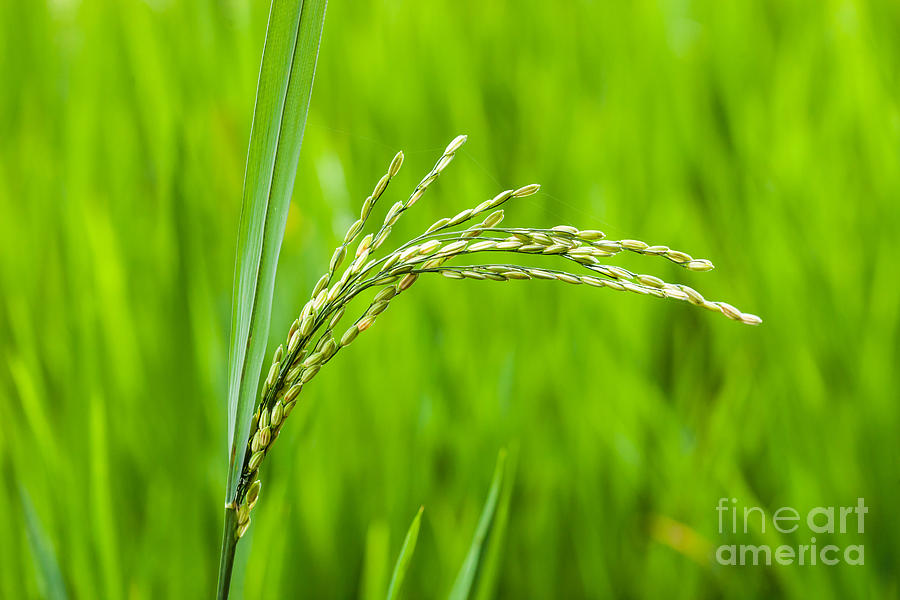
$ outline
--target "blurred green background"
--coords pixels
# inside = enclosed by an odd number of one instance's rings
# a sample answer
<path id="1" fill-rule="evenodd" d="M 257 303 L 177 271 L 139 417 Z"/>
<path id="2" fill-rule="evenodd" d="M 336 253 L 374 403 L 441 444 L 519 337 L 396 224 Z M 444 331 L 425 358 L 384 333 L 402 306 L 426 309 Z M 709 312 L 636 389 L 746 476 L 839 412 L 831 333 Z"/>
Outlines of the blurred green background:
<path id="1" fill-rule="evenodd" d="M 420 504 L 426 509 L 405 592 L 410 599 L 443 596 L 463 561 L 501 446 L 518 448 L 518 465 L 496 594 L 504 598 L 799 598 L 898 597 L 900 413 L 897 251 L 900 184 L 900 5 L 894 2 L 815 1 L 457 2 L 331 2 L 276 288 L 271 340 L 281 340 L 360 205 L 398 148 L 406 152 L 405 168 L 389 189 L 385 206 L 408 193 L 456 133 L 470 134 L 458 159 L 395 231 L 397 241 L 507 188 L 538 180 L 542 193 L 507 207 L 508 224 L 572 224 L 682 249 L 717 264 L 713 273 L 690 273 L 648 256 L 624 261 L 762 316 L 766 323 L 753 329 L 681 303 L 545 282 L 488 283 L 423 280 L 314 380 L 263 470 L 263 492 L 238 569 L 235 596 L 372 598 Z M 220 540 L 226 452 L 226 359 L 233 266 L 245 156 L 268 7 L 263 0 L 8 0 L 0 4 L 0 509 L 0 598 L 42 595 L 24 516 L 31 505 L 70 598 L 197 598 L 213 596 Z M 719 543 L 809 544 L 809 531 L 720 536 L 714 508 L 722 496 L 765 508 L 868 504 L 865 534 L 821 535 L 818 543 L 865 544 L 865 566 L 723 567 L 709 557 Z"/>

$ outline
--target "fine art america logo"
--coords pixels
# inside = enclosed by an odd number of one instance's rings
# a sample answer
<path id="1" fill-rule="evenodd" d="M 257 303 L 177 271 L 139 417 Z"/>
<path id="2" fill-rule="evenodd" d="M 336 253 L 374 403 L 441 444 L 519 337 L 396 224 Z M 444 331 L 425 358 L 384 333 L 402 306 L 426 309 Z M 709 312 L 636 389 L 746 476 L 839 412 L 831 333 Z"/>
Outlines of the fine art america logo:
<path id="1" fill-rule="evenodd" d="M 716 507 L 719 535 L 731 535 L 747 534 L 751 528 L 764 535 L 768 533 L 779 534 L 808 533 L 809 541 L 796 546 L 762 544 L 758 545 L 740 544 L 723 544 L 718 547 L 715 554 L 717 563 L 724 565 L 770 565 L 774 563 L 780 565 L 823 565 L 832 566 L 841 563 L 852 565 L 864 565 L 864 548 L 862 544 L 845 545 L 817 542 L 816 534 L 837 540 L 839 534 L 863 534 L 865 529 L 865 515 L 869 512 L 862 498 L 858 498 L 856 506 L 822 506 L 803 512 L 791 507 L 781 507 L 769 515 L 759 506 L 746 506 L 738 508 L 736 498 L 720 498 Z"/>

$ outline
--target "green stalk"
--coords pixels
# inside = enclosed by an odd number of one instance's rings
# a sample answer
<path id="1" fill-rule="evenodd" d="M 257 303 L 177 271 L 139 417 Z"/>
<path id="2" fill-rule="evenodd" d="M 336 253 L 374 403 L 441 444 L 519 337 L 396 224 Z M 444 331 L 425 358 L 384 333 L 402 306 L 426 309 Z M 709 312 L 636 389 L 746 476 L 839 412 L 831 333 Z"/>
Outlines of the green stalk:
<path id="1" fill-rule="evenodd" d="M 226 507 L 225 511 L 224 528 L 218 575 L 217 600 L 225 600 L 228 598 L 237 544 L 238 539 L 235 534 L 237 523 L 237 514 L 236 510 Z"/>

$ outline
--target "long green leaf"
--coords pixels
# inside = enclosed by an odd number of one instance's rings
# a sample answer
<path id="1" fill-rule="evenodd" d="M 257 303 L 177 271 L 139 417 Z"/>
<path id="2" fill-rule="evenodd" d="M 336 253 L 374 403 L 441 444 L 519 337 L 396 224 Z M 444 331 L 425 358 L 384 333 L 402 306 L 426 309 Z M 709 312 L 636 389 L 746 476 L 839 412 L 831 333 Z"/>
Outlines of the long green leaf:
<path id="1" fill-rule="evenodd" d="M 42 597 L 51 600 L 65 600 L 67 596 L 61 574 L 53 547 L 42 526 L 40 520 L 24 487 L 20 487 L 20 496 L 24 514 L 28 541 L 32 556 L 34 561 L 39 590 Z"/>
<path id="2" fill-rule="evenodd" d="M 395 600 L 399 597 L 399 593 L 406 575 L 417 541 L 424 506 L 422 506 L 417 513 L 412 522 L 408 530 L 397 561 L 393 573 L 387 595 L 387 600 Z"/>
<path id="3" fill-rule="evenodd" d="M 290 202 L 310 99 L 326 9 L 327 0 L 272 0 L 261 64 L 246 167 L 235 265 L 229 357 L 228 422 L 228 473 L 226 487 L 225 516 L 217 598 L 228 598 L 236 545 L 236 511 L 234 507 L 257 389 L 268 336 L 275 274 Z"/>
<path id="4" fill-rule="evenodd" d="M 504 448 L 499 453 L 489 493 L 468 553 L 449 595 L 449 600 L 465 600 L 469 598 L 472 585 L 478 572 L 484 542 L 490 533 L 492 528 L 504 477 L 507 453 Z"/>
<path id="5" fill-rule="evenodd" d="M 237 488 L 268 335 L 276 266 L 284 232 L 310 98 L 327 2 L 323 0 L 272 0 L 261 65 L 246 168 L 235 270 L 229 362 L 228 422 L 229 436 L 229 465 L 225 504 L 234 500 Z"/>

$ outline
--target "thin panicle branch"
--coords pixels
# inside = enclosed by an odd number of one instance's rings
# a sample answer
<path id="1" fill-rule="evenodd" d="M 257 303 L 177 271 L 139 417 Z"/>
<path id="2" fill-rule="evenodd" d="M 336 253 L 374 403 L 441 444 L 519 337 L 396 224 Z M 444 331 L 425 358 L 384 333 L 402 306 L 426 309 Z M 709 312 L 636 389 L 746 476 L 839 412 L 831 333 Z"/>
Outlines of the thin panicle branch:
<path id="1" fill-rule="evenodd" d="M 346 248 L 358 238 L 378 200 L 383 194 L 391 180 L 399 171 L 402 165 L 404 157 L 402 150 L 395 155 L 387 171 L 377 183 L 372 193 L 363 203 L 359 219 L 352 224 L 346 233 L 343 242 L 335 251 L 330 262 L 328 273 L 323 277 L 324 281 L 323 287 L 329 283 L 346 256 Z M 370 234 L 361 240 L 356 253 L 357 258 L 370 247 L 377 248 L 384 240 Z M 314 297 L 320 290 L 317 285 Z"/>

